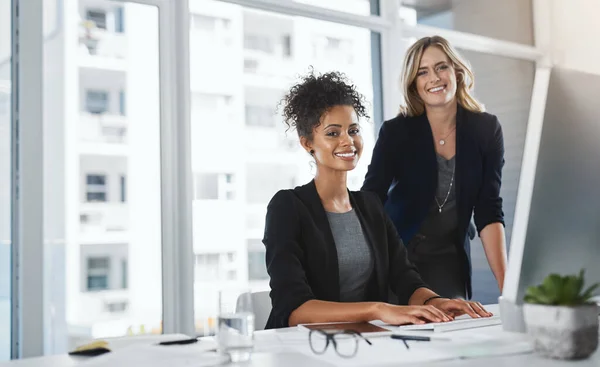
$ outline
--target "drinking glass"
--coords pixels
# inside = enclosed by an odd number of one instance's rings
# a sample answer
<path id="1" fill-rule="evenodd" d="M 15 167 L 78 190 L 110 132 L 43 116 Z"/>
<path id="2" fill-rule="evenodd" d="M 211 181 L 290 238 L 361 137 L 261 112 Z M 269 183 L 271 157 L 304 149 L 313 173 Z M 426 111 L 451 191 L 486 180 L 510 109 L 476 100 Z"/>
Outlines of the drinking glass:
<path id="1" fill-rule="evenodd" d="M 243 362 L 249 360 L 254 346 L 254 317 L 251 293 L 247 291 L 242 292 L 239 296 L 235 297 L 235 293 L 224 291 L 219 292 L 219 310 L 217 330 L 216 335 L 220 352 L 229 356 L 232 362 Z"/>

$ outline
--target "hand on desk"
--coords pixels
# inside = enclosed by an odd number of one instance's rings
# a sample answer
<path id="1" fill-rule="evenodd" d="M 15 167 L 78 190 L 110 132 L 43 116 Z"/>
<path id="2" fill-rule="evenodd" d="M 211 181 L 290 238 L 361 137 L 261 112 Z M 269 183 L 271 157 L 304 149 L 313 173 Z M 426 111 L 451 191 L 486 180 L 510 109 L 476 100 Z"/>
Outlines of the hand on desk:
<path id="1" fill-rule="evenodd" d="M 461 299 L 457 299 L 437 298 L 428 303 L 432 305 L 448 314 L 455 316 L 459 316 L 465 314 L 467 314 L 473 318 L 488 317 L 494 316 L 489 312 L 485 309 L 481 303 L 474 301 L 466 301 Z"/>

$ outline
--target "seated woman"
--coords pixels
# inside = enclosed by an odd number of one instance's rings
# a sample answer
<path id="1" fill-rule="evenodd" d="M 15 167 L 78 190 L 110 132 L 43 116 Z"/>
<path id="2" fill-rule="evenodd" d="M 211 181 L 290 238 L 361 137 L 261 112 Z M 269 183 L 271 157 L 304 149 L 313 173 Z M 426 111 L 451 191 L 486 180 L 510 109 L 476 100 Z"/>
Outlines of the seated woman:
<path id="1" fill-rule="evenodd" d="M 291 89 L 283 101 L 285 121 L 289 128 L 296 127 L 301 145 L 313 158 L 316 164 L 316 176 L 306 185 L 276 193 L 268 205 L 264 238 L 267 268 L 270 278 L 272 309 L 266 328 L 288 327 L 303 323 L 336 322 L 354 322 L 378 320 L 391 324 L 398 324 L 451 321 L 455 315 L 466 313 L 473 317 L 492 316 L 477 302 L 442 298 L 426 287 L 412 264 L 408 261 L 406 251 L 393 225 L 375 194 L 368 192 L 352 192 L 347 189 L 347 172 L 356 167 L 363 151 L 363 143 L 358 119 L 366 116 L 363 98 L 340 73 L 332 72 L 318 76 L 311 73 Z M 396 294 L 401 305 L 387 304 L 390 289 Z"/>

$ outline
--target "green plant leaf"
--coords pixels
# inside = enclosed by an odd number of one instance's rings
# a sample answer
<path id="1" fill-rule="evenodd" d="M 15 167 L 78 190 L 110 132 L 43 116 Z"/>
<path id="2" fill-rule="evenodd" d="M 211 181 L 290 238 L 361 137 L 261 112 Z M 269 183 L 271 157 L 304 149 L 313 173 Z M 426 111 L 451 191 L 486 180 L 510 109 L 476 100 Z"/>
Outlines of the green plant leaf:
<path id="1" fill-rule="evenodd" d="M 540 300 L 535 297 L 528 294 L 524 296 L 524 299 L 525 303 L 534 304 L 543 304 Z"/>
<path id="2" fill-rule="evenodd" d="M 541 286 L 541 290 L 550 303 L 558 303 L 560 300 L 560 293 L 563 286 L 563 279 L 560 275 L 556 274 L 551 274 L 545 278 Z"/>
<path id="3" fill-rule="evenodd" d="M 588 303 L 594 292 L 600 285 L 600 283 L 592 285 L 583 292 L 585 272 L 585 269 L 581 269 L 579 274 L 563 276 L 554 273 L 547 276 L 539 286 L 529 286 L 523 299 L 527 303 L 573 306 Z"/>
<path id="4" fill-rule="evenodd" d="M 597 283 L 592 285 L 585 290 L 581 296 L 581 302 L 583 303 L 587 303 L 593 295 L 593 293 L 600 285 L 600 283 Z"/>
<path id="5" fill-rule="evenodd" d="M 559 304 L 570 305 L 578 304 L 579 300 L 582 286 L 583 286 L 583 279 L 578 276 L 569 276 L 565 277 L 565 281 L 560 293 L 561 296 L 559 300 Z"/>
<path id="6" fill-rule="evenodd" d="M 543 288 L 539 287 L 530 287 L 528 290 L 528 294 L 532 297 L 536 299 L 538 301 L 535 303 L 546 304 L 554 304 L 555 300 L 555 299 L 546 292 Z"/>

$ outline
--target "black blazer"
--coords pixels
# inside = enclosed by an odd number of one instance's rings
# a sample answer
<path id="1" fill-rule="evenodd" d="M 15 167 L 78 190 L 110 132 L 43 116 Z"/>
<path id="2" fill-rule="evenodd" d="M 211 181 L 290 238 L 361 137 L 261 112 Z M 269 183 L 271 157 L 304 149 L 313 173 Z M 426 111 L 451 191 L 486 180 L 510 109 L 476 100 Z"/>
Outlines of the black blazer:
<path id="1" fill-rule="evenodd" d="M 291 190 L 282 190 L 276 193 L 268 205 L 263 243 L 266 247 L 266 263 L 270 279 L 272 310 L 266 325 L 266 329 L 273 328 L 287 327 L 290 314 L 309 299 L 340 302 L 339 273 L 337 251 L 326 213 L 317 192 L 315 184 L 311 182 Z M 382 205 L 372 192 L 349 192 L 351 204 L 359 218 L 365 238 L 372 250 L 374 261 L 374 271 L 367 290 L 368 300 L 387 302 L 390 288 L 395 292 L 401 304 L 407 304 L 410 297 L 418 287 L 426 287 L 414 267 L 407 259 L 406 250 L 398 236 L 393 224 L 385 213 Z"/>
<path id="2" fill-rule="evenodd" d="M 400 116 L 385 122 L 380 130 L 362 190 L 376 192 L 396 227 L 404 243 L 408 244 L 426 217 L 433 202 L 438 180 L 438 169 L 432 131 L 425 114 L 414 117 Z M 470 223 L 474 210 L 474 220 L 478 233 L 489 223 L 499 222 L 504 225 L 504 216 L 500 194 L 502 168 L 504 164 L 504 149 L 502 129 L 497 117 L 488 113 L 474 113 L 459 106 L 457 111 L 455 187 L 457 197 L 458 219 L 458 234 L 456 242 L 463 259 L 464 277 L 467 283 L 467 297 L 472 297 L 470 253 L 470 240 L 476 234 Z"/>

